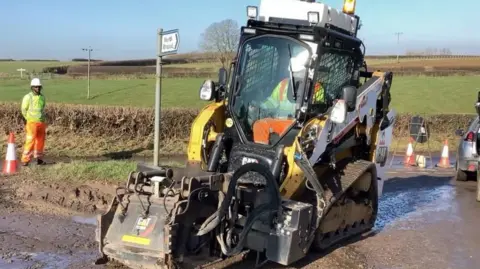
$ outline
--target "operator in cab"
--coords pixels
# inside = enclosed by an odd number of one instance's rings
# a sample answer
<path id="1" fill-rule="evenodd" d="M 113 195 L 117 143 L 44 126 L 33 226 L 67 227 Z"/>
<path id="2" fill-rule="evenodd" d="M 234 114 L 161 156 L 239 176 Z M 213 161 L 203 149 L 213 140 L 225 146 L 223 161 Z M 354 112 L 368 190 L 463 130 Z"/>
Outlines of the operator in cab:
<path id="1" fill-rule="evenodd" d="M 308 50 L 304 50 L 290 60 L 290 64 L 286 64 L 280 81 L 267 99 L 260 104 L 260 109 L 265 115 L 260 119 L 254 122 L 253 127 L 253 138 L 256 143 L 271 145 L 277 141 L 288 129 L 295 120 L 295 115 L 292 114 L 296 111 L 296 103 L 294 96 L 293 82 L 298 83 L 296 82 L 304 83 L 304 78 L 306 74 L 305 66 L 307 62 L 309 53 Z M 314 96 L 315 102 L 323 100 L 323 88 L 319 82 L 316 82 L 314 88 Z M 302 88 L 300 83 L 294 87 Z M 302 93 L 297 92 L 297 95 Z"/>

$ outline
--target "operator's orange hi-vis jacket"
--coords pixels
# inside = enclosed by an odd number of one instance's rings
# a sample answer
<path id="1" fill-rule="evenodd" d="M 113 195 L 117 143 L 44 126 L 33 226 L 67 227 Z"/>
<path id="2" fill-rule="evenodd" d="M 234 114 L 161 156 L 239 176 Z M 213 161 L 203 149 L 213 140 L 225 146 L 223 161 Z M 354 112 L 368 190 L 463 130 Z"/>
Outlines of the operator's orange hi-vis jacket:
<path id="1" fill-rule="evenodd" d="M 26 138 L 24 148 L 21 159 L 22 163 L 28 163 L 31 159 L 32 156 L 39 159 L 43 157 L 46 128 L 46 122 L 44 110 L 45 106 L 45 99 L 44 95 L 31 92 L 23 96 L 21 107 L 22 114 L 26 121 L 25 132 L 26 130 Z"/>

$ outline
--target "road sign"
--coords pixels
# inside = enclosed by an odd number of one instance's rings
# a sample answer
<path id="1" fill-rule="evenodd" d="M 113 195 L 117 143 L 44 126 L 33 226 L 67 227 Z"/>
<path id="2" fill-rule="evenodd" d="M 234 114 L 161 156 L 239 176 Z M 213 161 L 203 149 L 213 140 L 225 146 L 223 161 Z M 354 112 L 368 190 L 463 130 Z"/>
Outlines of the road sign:
<path id="1" fill-rule="evenodd" d="M 21 78 L 23 78 L 23 72 L 28 70 L 21 68 L 16 70 L 21 73 Z"/>
<path id="2" fill-rule="evenodd" d="M 176 54 L 177 53 L 180 41 L 178 29 L 168 31 L 164 31 L 161 27 L 157 32 L 157 50 L 156 73 L 155 100 L 155 117 L 154 150 L 154 158 L 153 162 L 154 166 L 159 166 L 159 156 L 160 134 L 160 123 L 161 101 L 162 70 L 162 57 L 166 55 Z"/>
<path id="3" fill-rule="evenodd" d="M 160 56 L 162 56 L 172 54 L 176 54 L 178 50 L 179 44 L 180 42 L 179 33 L 177 29 L 169 31 L 161 32 L 161 47 Z"/>

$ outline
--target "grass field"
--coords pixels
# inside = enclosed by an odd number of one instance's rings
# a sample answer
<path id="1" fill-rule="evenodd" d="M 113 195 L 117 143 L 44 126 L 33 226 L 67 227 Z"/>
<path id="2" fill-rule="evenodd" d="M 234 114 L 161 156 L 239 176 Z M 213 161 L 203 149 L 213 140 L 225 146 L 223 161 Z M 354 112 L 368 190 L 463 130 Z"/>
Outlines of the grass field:
<path id="1" fill-rule="evenodd" d="M 48 102 L 55 103 L 87 104 L 96 105 L 116 105 L 127 106 L 150 107 L 154 106 L 155 88 L 155 79 L 110 80 L 91 80 L 90 100 L 86 100 L 87 92 L 87 82 L 83 80 L 52 79 L 43 81 L 44 87 L 44 93 Z M 164 79 L 162 85 L 162 105 L 166 107 L 200 107 L 206 103 L 199 101 L 198 91 L 204 79 L 195 79 Z M 29 92 L 28 81 L 24 80 L 6 80 L 0 82 L 0 101 L 16 102 L 20 102 L 23 95 Z"/>
<path id="2" fill-rule="evenodd" d="M 71 61 L 66 62 L 44 61 L 12 61 L 10 62 L 0 62 L 0 73 L 15 74 L 21 75 L 19 74 L 21 73 L 16 70 L 21 68 L 25 69 L 29 72 L 41 72 L 44 67 L 71 65 L 85 64 L 85 62 L 69 62 Z"/>
<path id="3" fill-rule="evenodd" d="M 394 78 L 392 89 L 392 106 L 400 113 L 424 113 L 431 114 L 474 113 L 473 104 L 480 86 L 480 76 L 459 76 L 437 77 L 404 76 Z M 107 80 L 91 80 L 91 100 L 86 100 L 87 84 L 85 80 L 50 79 L 44 81 L 44 91 L 48 103 L 64 103 L 81 104 L 150 107 L 154 106 L 155 86 L 155 79 Z M 166 79 L 162 81 L 162 106 L 167 107 L 190 107 L 199 108 L 207 104 L 199 100 L 198 91 L 203 79 L 190 78 L 184 79 Z M 15 102 L 20 102 L 22 96 L 28 92 L 28 80 L 0 80 L 0 101 Z"/>
<path id="4" fill-rule="evenodd" d="M 392 106 L 400 113 L 413 113 L 442 114 L 475 113 L 473 106 L 477 96 L 477 93 L 480 89 L 480 76 L 460 76 L 438 77 L 420 77 L 415 76 L 411 77 L 394 77 L 392 88 Z"/>
<path id="5" fill-rule="evenodd" d="M 82 160 L 78 161 L 73 161 L 69 163 L 59 163 L 47 166 L 31 166 L 21 171 L 21 175 L 36 180 L 34 181 L 53 182 L 86 183 L 86 182 L 93 181 L 100 183 L 114 183 L 123 182 L 131 171 L 135 171 L 137 162 L 133 161 L 125 160 L 118 161 L 114 160 L 108 161 L 87 161 Z M 172 167 L 182 167 L 184 163 L 172 162 L 160 162 L 164 165 Z M 77 176 L 82 174 L 82 177 Z"/>

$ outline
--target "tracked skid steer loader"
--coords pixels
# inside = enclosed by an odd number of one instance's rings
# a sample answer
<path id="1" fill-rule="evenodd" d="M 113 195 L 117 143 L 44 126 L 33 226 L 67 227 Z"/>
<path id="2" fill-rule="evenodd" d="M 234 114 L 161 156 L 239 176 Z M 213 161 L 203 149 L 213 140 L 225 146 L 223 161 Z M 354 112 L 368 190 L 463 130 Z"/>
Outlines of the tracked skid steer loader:
<path id="1" fill-rule="evenodd" d="M 360 18 L 354 14 L 355 1 L 346 0 L 341 11 L 313 1 L 285 0 L 260 0 L 260 6 L 247 6 L 248 22 L 242 29 L 237 54 L 228 71 L 221 67 L 217 83 L 207 79 L 199 89 L 200 100 L 211 101 L 198 115 L 192 124 L 185 169 L 176 169 L 140 164 L 129 176 L 124 187 L 118 189 L 108 211 L 99 217 L 96 237 L 101 255 L 100 261 L 117 261 L 131 268 L 221 268 L 221 264 L 243 258 L 247 252 L 257 255 L 256 267 L 268 261 L 287 266 L 305 257 L 312 250 L 323 250 L 342 240 L 371 230 L 377 218 L 378 202 L 385 179 L 385 166 L 396 114 L 390 107 L 390 92 L 393 76 L 391 72 L 369 72 L 364 60 L 365 46 L 356 34 L 360 28 Z"/>

